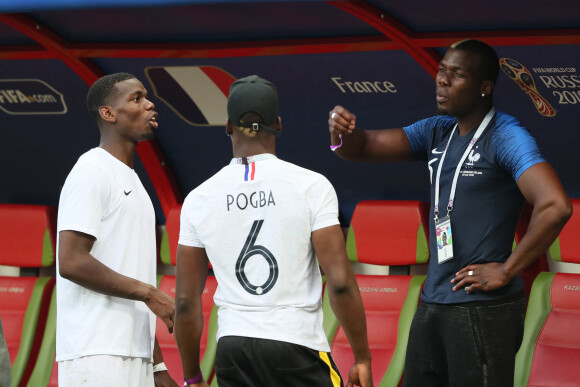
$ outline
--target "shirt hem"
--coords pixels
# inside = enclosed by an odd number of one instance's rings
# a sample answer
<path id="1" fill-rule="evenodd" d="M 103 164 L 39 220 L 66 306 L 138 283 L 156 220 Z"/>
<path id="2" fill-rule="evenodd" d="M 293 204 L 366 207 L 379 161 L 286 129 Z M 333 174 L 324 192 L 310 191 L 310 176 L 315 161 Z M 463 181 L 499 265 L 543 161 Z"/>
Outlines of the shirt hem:
<path id="1" fill-rule="evenodd" d="M 79 358 L 90 356 L 101 355 L 106 355 L 124 357 L 137 358 L 152 359 L 152 355 L 150 352 L 144 353 L 129 353 L 122 351 L 109 351 L 104 350 L 100 351 L 96 351 L 82 352 L 74 354 L 57 355 L 55 359 L 57 362 L 64 361 L 73 360 Z"/>

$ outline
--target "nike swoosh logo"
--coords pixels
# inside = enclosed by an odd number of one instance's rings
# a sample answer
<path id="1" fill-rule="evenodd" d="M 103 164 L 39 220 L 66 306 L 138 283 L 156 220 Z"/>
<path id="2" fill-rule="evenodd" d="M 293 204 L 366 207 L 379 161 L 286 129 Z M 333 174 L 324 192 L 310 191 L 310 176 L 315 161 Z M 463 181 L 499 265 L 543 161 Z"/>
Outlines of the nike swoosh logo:
<path id="1" fill-rule="evenodd" d="M 132 191 L 132 190 L 128 192 L 124 191 L 124 193 L 127 197 Z"/>
<path id="2" fill-rule="evenodd" d="M 432 149 L 432 153 L 435 154 L 441 154 L 444 152 L 442 151 L 437 151 L 437 148 L 433 148 L 435 149 Z"/>

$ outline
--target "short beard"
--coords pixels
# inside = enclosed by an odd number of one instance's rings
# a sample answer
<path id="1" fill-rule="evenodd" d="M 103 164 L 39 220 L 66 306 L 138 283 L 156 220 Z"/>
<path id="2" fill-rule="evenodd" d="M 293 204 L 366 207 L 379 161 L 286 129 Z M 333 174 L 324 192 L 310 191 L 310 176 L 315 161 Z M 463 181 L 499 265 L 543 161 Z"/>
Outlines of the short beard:
<path id="1" fill-rule="evenodd" d="M 438 113 L 441 115 L 450 115 L 448 111 L 444 108 L 439 106 L 436 108 L 438 109 Z"/>
<path id="2" fill-rule="evenodd" d="M 144 134 L 140 137 L 138 141 L 147 141 L 153 139 L 155 136 L 153 129 L 152 131 Z"/>

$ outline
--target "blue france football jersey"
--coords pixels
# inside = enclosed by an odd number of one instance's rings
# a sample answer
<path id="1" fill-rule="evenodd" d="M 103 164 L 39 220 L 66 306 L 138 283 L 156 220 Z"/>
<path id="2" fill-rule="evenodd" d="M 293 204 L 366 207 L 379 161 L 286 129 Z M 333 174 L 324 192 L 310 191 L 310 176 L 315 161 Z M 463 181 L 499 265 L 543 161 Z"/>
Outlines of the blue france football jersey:
<path id="1" fill-rule="evenodd" d="M 524 289 L 521 277 L 517 276 L 505 287 L 490 292 L 476 291 L 468 295 L 464 290 L 453 292 L 451 280 L 457 271 L 466 265 L 490 262 L 505 262 L 511 253 L 516 226 L 525 200 L 516 184 L 521 174 L 531 166 L 544 160 L 533 137 L 516 119 L 506 114 L 497 112 L 464 161 L 459 174 L 451 219 L 454 258 L 448 261 L 438 264 L 433 212 L 436 173 L 446 145 L 456 123 L 455 117 L 437 116 L 422 120 L 404 128 L 416 158 L 426 161 L 431 177 L 430 247 L 431 255 L 427 278 L 421 297 L 424 302 L 448 304 L 499 299 Z M 459 136 L 458 130 L 454 131 L 442 167 L 440 179 L 439 216 L 445 216 L 452 183 L 456 168 L 475 133 L 475 128 L 464 136 Z"/>

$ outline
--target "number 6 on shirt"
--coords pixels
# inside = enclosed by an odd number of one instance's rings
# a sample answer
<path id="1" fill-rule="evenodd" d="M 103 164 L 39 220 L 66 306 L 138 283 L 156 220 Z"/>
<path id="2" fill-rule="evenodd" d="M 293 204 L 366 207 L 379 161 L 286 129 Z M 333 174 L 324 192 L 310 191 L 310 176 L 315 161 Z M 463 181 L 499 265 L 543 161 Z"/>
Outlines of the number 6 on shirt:
<path id="1" fill-rule="evenodd" d="M 255 244 L 256 239 L 264 220 L 257 220 L 254 221 L 245 243 L 239 256 L 236 262 L 236 277 L 244 289 L 249 293 L 255 295 L 261 295 L 265 294 L 272 289 L 277 280 L 279 271 L 276 259 L 273 255 L 266 247 Z M 269 264 L 269 276 L 265 283 L 260 286 L 256 286 L 249 281 L 245 273 L 245 266 L 249 258 L 257 254 L 263 256 Z"/>

